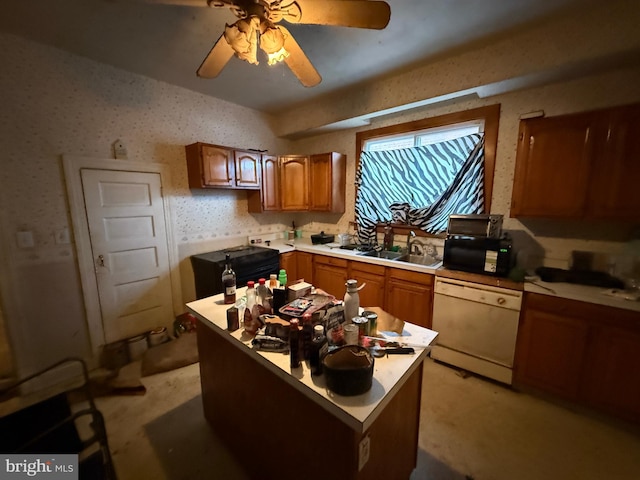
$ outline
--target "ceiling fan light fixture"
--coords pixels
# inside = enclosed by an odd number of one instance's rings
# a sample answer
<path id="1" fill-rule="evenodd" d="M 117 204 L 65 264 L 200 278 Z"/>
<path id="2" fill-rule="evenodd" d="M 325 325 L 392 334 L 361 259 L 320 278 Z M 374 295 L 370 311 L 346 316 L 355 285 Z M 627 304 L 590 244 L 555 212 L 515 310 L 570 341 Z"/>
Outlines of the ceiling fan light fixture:
<path id="1" fill-rule="evenodd" d="M 262 25 L 264 30 L 260 36 L 260 47 L 267 55 L 269 65 L 273 65 L 282 61 L 289 56 L 289 52 L 284 48 L 285 38 L 282 32 L 278 27 L 271 25 L 266 26 L 264 21 Z"/>
<path id="2" fill-rule="evenodd" d="M 286 58 L 290 56 L 290 54 L 283 46 L 281 49 L 274 53 L 267 53 L 268 61 L 268 65 L 274 65 L 285 60 Z"/>

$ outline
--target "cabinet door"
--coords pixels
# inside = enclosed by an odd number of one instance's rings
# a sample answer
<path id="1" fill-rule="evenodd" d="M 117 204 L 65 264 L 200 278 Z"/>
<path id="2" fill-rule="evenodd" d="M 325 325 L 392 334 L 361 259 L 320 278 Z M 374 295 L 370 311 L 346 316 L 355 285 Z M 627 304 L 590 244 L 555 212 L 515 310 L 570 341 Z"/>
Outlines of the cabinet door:
<path id="1" fill-rule="evenodd" d="M 200 143 L 197 143 L 186 146 L 186 153 L 189 187 L 192 188 L 233 188 L 234 184 L 234 162 L 232 154 L 232 150 L 219 146 Z"/>
<path id="2" fill-rule="evenodd" d="M 431 329 L 433 288 L 433 275 L 425 274 L 397 269 L 389 268 L 387 276 L 386 301 L 386 311 L 399 319 Z"/>
<path id="3" fill-rule="evenodd" d="M 588 358 L 588 362 L 585 369 L 585 394 L 587 402 L 595 407 L 636 422 L 640 421 L 640 382 L 637 375 L 640 370 L 640 329 L 621 328 L 605 325 L 600 325 L 593 328 Z"/>
<path id="4" fill-rule="evenodd" d="M 287 281 L 291 282 L 297 279 L 296 256 L 295 257 L 296 252 L 293 251 L 280 254 L 280 269 L 286 270 L 287 274 Z"/>
<path id="5" fill-rule="evenodd" d="M 311 155 L 310 160 L 310 173 L 309 210 L 340 213 L 345 211 L 346 167 L 346 157 L 340 153 L 331 152 L 331 153 Z"/>
<path id="6" fill-rule="evenodd" d="M 518 384 L 531 386 L 571 400 L 578 400 L 582 368 L 585 358 L 589 324 L 581 318 L 573 318 L 566 312 L 556 313 L 530 308 L 526 308 L 521 317 L 519 328 L 514 369 L 514 381 Z"/>
<path id="7" fill-rule="evenodd" d="M 577 218 L 583 215 L 585 206 L 590 170 L 590 163 L 593 156 L 594 117 L 591 113 L 545 118 L 539 118 L 521 121 L 511 208 L 511 217 L 554 217 Z"/>
<path id="8" fill-rule="evenodd" d="M 309 210 L 316 211 L 331 211 L 331 193 L 332 187 L 331 178 L 332 174 L 331 161 L 331 157 L 329 153 L 322 155 L 312 155 L 310 161 L 310 193 Z"/>
<path id="9" fill-rule="evenodd" d="M 309 179 L 309 158 L 305 156 L 285 156 L 280 158 L 280 162 L 281 168 L 280 172 L 281 176 L 281 205 L 283 211 L 304 211 L 308 210 L 309 198 L 309 187 L 308 183 Z"/>
<path id="10" fill-rule="evenodd" d="M 323 290 L 339 299 L 343 299 L 346 291 L 347 271 L 347 260 L 321 255 L 314 255 L 314 285 L 318 288 Z"/>
<path id="11" fill-rule="evenodd" d="M 260 189 L 261 183 L 261 169 L 260 154 L 236 150 L 234 151 L 235 167 L 235 186 L 239 188 L 254 189 Z"/>
<path id="12" fill-rule="evenodd" d="M 313 276 L 313 254 L 304 252 L 297 251 L 296 254 L 296 258 L 297 274 L 298 278 L 303 278 L 307 282 L 313 284 L 314 281 Z"/>
<path id="13" fill-rule="evenodd" d="M 587 216 L 596 218 L 640 220 L 640 195 L 637 190 L 640 182 L 640 105 L 634 105 L 610 110 L 603 120 L 602 125 L 602 133 L 599 137 L 593 166 L 592 179 L 588 197 L 588 207 Z"/>
<path id="14" fill-rule="evenodd" d="M 360 307 L 376 307 L 385 308 L 385 267 L 361 262 L 351 261 L 349 278 L 356 279 L 359 285 L 366 283 L 365 287 L 359 291 Z"/>
<path id="15" fill-rule="evenodd" d="M 280 210 L 280 184 L 279 165 L 277 157 L 273 156 L 263 155 L 262 160 L 262 207 L 264 211 L 276 211 Z"/>

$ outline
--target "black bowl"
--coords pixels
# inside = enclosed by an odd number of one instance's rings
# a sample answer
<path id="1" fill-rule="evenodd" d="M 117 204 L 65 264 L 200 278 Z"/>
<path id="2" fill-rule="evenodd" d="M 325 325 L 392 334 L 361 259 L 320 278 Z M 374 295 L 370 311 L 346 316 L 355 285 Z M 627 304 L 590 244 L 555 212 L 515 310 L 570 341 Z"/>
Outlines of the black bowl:
<path id="1" fill-rule="evenodd" d="M 348 345 L 336 349 L 328 353 L 323 359 L 323 368 L 327 388 L 337 394 L 345 396 L 352 396 L 364 393 L 371 389 L 374 366 L 374 359 L 369 350 L 363 347 L 355 345 Z"/>

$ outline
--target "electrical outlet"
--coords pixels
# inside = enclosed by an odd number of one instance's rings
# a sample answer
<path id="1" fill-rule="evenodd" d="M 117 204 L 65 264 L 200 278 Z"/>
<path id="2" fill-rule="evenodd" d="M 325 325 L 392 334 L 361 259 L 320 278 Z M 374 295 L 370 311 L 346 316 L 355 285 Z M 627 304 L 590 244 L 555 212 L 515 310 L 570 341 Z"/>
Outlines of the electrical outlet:
<path id="1" fill-rule="evenodd" d="M 370 454 L 370 435 L 366 435 L 360 442 L 359 447 L 359 466 L 358 470 L 361 471 L 365 464 L 368 462 Z"/>

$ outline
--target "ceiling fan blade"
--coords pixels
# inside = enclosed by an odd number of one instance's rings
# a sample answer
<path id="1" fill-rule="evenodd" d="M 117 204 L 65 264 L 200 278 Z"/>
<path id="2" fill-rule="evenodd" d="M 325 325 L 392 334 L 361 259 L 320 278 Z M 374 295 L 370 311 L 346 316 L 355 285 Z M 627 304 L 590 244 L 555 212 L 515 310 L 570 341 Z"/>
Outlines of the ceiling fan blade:
<path id="1" fill-rule="evenodd" d="M 284 36 L 284 48 L 289 52 L 289 56 L 284 59 L 285 63 L 299 80 L 305 87 L 311 87 L 320 83 L 322 79 L 317 71 L 291 34 L 285 27 L 278 25 Z"/>
<path id="2" fill-rule="evenodd" d="M 223 33 L 218 40 L 200 66 L 197 71 L 197 76 L 205 78 L 213 78 L 219 75 L 222 70 L 234 54 L 235 52 L 226 40 Z"/>
<path id="3" fill-rule="evenodd" d="M 295 0 L 301 13 L 299 17 L 292 15 L 288 17 L 285 13 L 287 6 L 280 7 L 284 12 L 283 19 L 291 23 L 327 25 L 374 29 L 385 29 L 390 19 L 390 7 L 385 1 L 361 0 Z"/>

